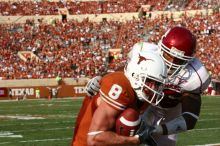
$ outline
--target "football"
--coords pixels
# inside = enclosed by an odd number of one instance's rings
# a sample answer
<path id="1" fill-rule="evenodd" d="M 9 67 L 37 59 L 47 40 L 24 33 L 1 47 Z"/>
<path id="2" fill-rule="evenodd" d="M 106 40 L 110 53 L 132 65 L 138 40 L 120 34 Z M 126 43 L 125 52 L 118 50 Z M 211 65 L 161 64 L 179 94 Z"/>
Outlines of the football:
<path id="1" fill-rule="evenodd" d="M 116 122 L 115 130 L 117 134 L 125 136 L 134 136 L 135 132 L 138 130 L 140 123 L 141 119 L 139 113 L 139 112 L 132 108 L 128 108 L 122 112 L 117 119 Z"/>

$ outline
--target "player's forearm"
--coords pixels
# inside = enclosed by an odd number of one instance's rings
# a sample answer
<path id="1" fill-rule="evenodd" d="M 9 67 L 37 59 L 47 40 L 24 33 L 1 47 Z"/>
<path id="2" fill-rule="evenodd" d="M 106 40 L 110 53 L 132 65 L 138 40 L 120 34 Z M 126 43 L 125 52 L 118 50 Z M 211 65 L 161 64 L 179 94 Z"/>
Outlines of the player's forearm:
<path id="1" fill-rule="evenodd" d="M 182 114 L 176 118 L 164 124 L 157 126 L 156 127 L 155 133 L 158 134 L 166 135 L 170 134 L 174 134 L 182 132 L 193 129 L 195 126 L 199 117 L 200 110 L 201 104 L 201 98 L 199 94 L 190 94 L 188 93 L 184 95 L 182 101 Z"/>
<path id="2" fill-rule="evenodd" d="M 199 94 L 193 94 L 188 93 L 184 95 L 184 98 L 182 102 L 182 115 L 184 118 L 186 122 L 187 128 L 189 130 L 194 128 L 197 122 L 197 121 L 199 118 L 201 106 L 201 95 Z"/>
<path id="3" fill-rule="evenodd" d="M 153 134 L 160 135 L 166 135 L 175 134 L 189 130 L 187 128 L 187 126 L 185 120 L 182 116 L 180 116 L 168 122 L 161 125 L 156 126 L 155 128 L 156 128 L 153 133 Z"/>
<path id="4" fill-rule="evenodd" d="M 197 121 L 197 119 L 189 116 L 187 115 L 185 116 L 188 116 L 188 119 L 184 119 L 185 115 L 182 115 L 164 124 L 156 126 L 156 131 L 155 129 L 154 134 L 159 135 L 166 135 L 175 134 L 189 130 L 193 129 Z M 189 123 L 191 124 L 186 124 Z"/>
<path id="5" fill-rule="evenodd" d="M 140 144 L 139 138 L 134 136 L 129 137 L 125 136 L 122 136 L 110 131 L 106 132 L 104 132 L 97 134 L 94 136 L 88 136 L 88 146 L 136 146 Z"/>
<path id="6" fill-rule="evenodd" d="M 193 129 L 195 126 L 199 118 L 199 112 L 196 111 L 200 111 L 200 103 L 199 103 L 196 105 L 195 103 L 193 108 L 186 110 L 183 109 L 183 113 L 179 116 L 172 120 L 161 125 L 156 126 L 156 128 L 155 133 L 158 134 L 163 135 L 174 134 L 182 132 Z M 195 109 L 196 107 L 197 109 L 197 110 Z M 191 106 L 193 106 L 192 104 Z"/>

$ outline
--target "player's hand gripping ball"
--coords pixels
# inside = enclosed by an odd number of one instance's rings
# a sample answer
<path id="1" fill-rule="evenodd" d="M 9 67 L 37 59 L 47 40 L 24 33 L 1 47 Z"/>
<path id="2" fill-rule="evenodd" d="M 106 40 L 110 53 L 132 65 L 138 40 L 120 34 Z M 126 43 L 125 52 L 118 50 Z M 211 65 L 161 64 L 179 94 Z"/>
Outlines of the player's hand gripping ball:
<path id="1" fill-rule="evenodd" d="M 128 108 L 124 110 L 119 116 L 116 121 L 116 127 L 115 125 L 116 130 L 115 128 L 117 134 L 125 136 L 134 136 L 139 127 L 141 119 L 139 113 L 139 112 L 134 109 L 130 108 Z"/>

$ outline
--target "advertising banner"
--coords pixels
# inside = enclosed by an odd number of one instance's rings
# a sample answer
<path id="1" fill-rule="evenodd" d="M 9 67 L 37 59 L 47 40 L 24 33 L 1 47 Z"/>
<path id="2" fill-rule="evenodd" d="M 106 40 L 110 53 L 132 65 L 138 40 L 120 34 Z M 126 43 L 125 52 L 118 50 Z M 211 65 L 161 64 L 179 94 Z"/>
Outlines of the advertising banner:
<path id="1" fill-rule="evenodd" d="M 86 95 L 85 88 L 85 86 L 83 85 L 76 85 L 78 86 L 70 85 L 64 85 L 60 86 L 46 86 L 28 87 L 18 87 L 4 88 L 0 88 L 0 99 L 25 99 L 50 98 L 50 99 L 55 98 L 74 97 L 82 97 Z"/>
<path id="2" fill-rule="evenodd" d="M 6 97 L 8 93 L 7 90 L 7 88 L 0 88 L 0 97 Z"/>

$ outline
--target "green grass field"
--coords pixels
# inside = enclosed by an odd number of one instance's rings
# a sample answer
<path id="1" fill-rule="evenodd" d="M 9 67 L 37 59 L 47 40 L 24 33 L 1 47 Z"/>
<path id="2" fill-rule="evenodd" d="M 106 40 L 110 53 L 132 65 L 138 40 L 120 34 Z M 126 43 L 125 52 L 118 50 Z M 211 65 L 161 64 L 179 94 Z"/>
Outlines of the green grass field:
<path id="1" fill-rule="evenodd" d="M 69 146 L 71 141 L 74 127 L 74 122 L 79 109 L 80 108 L 82 99 L 72 99 L 60 99 L 48 101 L 43 99 L 41 100 L 10 101 L 0 101 L 0 146 Z M 198 145 L 213 144 L 220 143 L 220 97 L 203 97 L 203 101 L 201 114 L 200 119 L 195 129 L 179 135 L 178 140 L 178 146 L 194 145 Z"/>

